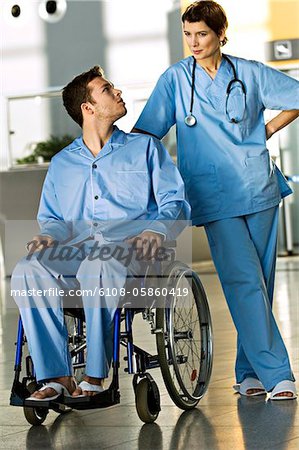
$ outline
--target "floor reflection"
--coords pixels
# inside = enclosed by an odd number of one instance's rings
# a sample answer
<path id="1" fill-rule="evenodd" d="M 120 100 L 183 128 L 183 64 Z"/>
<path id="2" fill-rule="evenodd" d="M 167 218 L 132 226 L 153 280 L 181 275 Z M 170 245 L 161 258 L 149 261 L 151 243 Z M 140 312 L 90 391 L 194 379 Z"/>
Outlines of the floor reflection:
<path id="1" fill-rule="evenodd" d="M 218 450 L 218 446 L 214 428 L 202 411 L 195 409 L 196 410 L 186 411 L 181 414 L 175 425 L 171 427 L 171 431 L 160 426 L 156 423 L 150 424 L 144 424 L 139 431 L 137 448 L 140 450 L 170 450 L 174 449 L 181 450 L 196 448 L 199 441 L 201 448 L 208 449 Z M 35 448 L 42 448 L 44 449 L 57 448 L 62 445 L 65 448 L 83 449 L 90 448 L 106 448 L 107 445 L 106 438 L 103 439 L 104 431 L 100 424 L 98 428 L 88 426 L 88 417 L 73 412 L 58 416 L 50 426 L 45 426 L 31 427 L 27 433 L 26 442 L 26 448 L 30 449 Z M 131 435 L 126 433 L 125 439 L 127 442 Z M 135 448 L 133 439 L 131 442 L 132 448 Z M 132 434 L 131 439 L 135 438 Z"/>
<path id="2" fill-rule="evenodd" d="M 265 397 L 253 398 L 247 398 L 243 396 L 238 399 L 238 415 L 243 435 L 244 444 L 244 448 L 250 450 L 254 448 L 271 449 L 276 444 L 280 443 L 280 449 L 284 450 L 288 448 L 288 440 L 292 438 L 292 433 L 294 425 L 297 408 L 297 401 L 265 401 Z"/>
<path id="3" fill-rule="evenodd" d="M 172 434 L 169 446 L 169 450 L 175 449 L 182 450 L 194 448 L 198 445 L 202 448 L 209 448 L 216 450 L 219 448 L 217 442 L 215 430 L 211 423 L 205 415 L 200 409 L 195 409 L 190 411 L 186 411 L 182 414 L 177 422 Z"/>

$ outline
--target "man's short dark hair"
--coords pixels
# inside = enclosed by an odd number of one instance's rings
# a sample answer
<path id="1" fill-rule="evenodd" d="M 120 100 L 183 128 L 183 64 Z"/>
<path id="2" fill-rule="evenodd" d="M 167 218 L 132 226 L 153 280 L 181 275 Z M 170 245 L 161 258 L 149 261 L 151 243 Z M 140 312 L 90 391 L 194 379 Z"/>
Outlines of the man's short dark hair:
<path id="1" fill-rule="evenodd" d="M 208 27 L 212 29 L 216 34 L 219 37 L 223 31 L 227 30 L 228 24 L 226 14 L 224 10 L 219 4 L 214 1 L 210 0 L 202 0 L 193 3 L 187 7 L 185 11 L 182 16 L 182 20 L 183 24 L 186 21 L 190 23 L 198 22 L 202 21 L 206 23 Z M 226 37 L 223 38 L 222 45 L 225 45 L 227 41 Z"/>
<path id="2" fill-rule="evenodd" d="M 77 76 L 69 83 L 64 87 L 62 93 L 63 103 L 68 113 L 76 123 L 78 123 L 81 128 L 83 124 L 83 117 L 82 113 L 81 108 L 82 103 L 89 102 L 93 103 L 93 100 L 90 89 L 88 88 L 88 84 L 95 78 L 103 76 L 103 72 L 100 66 L 94 66 L 94 67 L 83 73 Z"/>

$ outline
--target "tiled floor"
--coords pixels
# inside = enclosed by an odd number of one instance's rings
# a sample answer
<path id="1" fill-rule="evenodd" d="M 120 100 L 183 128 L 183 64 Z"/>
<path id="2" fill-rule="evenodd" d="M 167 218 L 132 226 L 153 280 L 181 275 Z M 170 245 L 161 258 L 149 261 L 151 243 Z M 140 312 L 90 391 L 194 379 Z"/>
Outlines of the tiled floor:
<path id="1" fill-rule="evenodd" d="M 234 378 L 235 332 L 228 312 L 217 277 L 210 266 L 200 267 L 201 278 L 208 295 L 213 319 L 215 353 L 213 371 L 210 385 L 206 395 L 195 410 L 183 412 L 173 405 L 164 387 L 158 369 L 153 370 L 152 374 L 159 385 L 162 401 L 162 410 L 155 424 L 145 425 L 139 420 L 135 410 L 131 376 L 122 373 L 120 378 L 121 394 L 121 404 L 105 410 L 73 411 L 59 416 L 51 411 L 43 426 L 31 427 L 24 418 L 22 408 L 9 406 L 9 397 L 13 374 L 14 354 L 14 345 L 17 321 L 17 311 L 6 306 L 5 300 L 10 284 L 3 281 L 0 330 L 1 349 L 0 360 L 0 448 L 11 449 L 109 449 L 132 450 L 136 449 L 149 450 L 193 449 L 210 450 L 252 449 L 294 450 L 299 448 L 299 414 L 297 410 L 297 401 L 271 402 L 264 398 L 240 398 L 232 389 Z M 299 257 L 279 259 L 278 265 L 276 287 L 275 313 L 291 357 L 295 376 L 299 374 L 298 335 Z M 139 318 L 134 325 L 139 343 L 149 347 L 154 347 L 153 337 L 144 334 L 144 328 L 149 326 Z"/>

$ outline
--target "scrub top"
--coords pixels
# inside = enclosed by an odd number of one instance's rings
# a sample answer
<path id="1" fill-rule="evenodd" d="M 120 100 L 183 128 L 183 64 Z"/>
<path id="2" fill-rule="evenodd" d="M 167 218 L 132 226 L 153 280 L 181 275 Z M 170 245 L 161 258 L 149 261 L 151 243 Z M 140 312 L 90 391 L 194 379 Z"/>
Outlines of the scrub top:
<path id="1" fill-rule="evenodd" d="M 38 215 L 42 235 L 49 235 L 59 241 L 66 241 L 70 244 L 77 243 L 89 238 L 94 238 L 102 243 L 120 241 L 138 234 L 144 230 L 148 230 L 162 234 L 169 240 L 174 239 L 187 224 L 190 217 L 190 206 L 186 200 L 184 184 L 179 172 L 166 150 L 159 140 L 151 136 L 133 133 L 128 134 L 115 127 L 112 136 L 95 158 L 85 144 L 81 136 L 53 157 L 43 187 Z"/>
<path id="2" fill-rule="evenodd" d="M 223 58 L 214 81 L 198 63 L 195 70 L 195 87 L 193 113 L 197 120 L 196 126 L 188 127 L 183 121 L 190 111 L 193 56 L 188 57 L 171 66 L 161 76 L 134 128 L 150 133 L 161 139 L 175 123 L 176 125 L 178 156 L 178 166 L 184 180 L 188 196 L 192 209 L 192 221 L 194 225 L 201 225 L 216 220 L 255 213 L 277 205 L 281 199 L 292 192 L 284 177 L 270 158 L 266 145 L 265 123 L 263 113 L 264 109 L 284 110 L 299 109 L 299 82 L 283 73 L 259 62 L 246 60 L 228 55 L 236 70 L 237 77 L 244 83 L 246 99 L 239 83 L 234 83 L 228 102 L 226 95 L 227 86 L 234 77 L 232 68 L 227 59 Z M 228 120 L 227 112 L 233 117 L 242 117 L 244 101 L 246 105 L 243 120 L 239 123 L 232 123 Z"/>

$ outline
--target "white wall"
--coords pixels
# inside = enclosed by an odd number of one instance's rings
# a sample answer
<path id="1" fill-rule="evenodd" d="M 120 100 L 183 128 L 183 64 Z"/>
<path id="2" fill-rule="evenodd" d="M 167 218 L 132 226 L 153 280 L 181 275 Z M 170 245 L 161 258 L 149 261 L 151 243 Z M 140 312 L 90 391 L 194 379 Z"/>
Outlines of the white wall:
<path id="1" fill-rule="evenodd" d="M 229 26 L 227 32 L 228 42 L 224 48 L 224 52 L 230 54 L 249 59 L 264 61 L 265 58 L 264 43 L 269 40 L 269 31 L 266 27 L 268 22 L 270 5 L 269 0 L 252 0 L 249 2 L 246 0 L 221 0 L 219 2 L 225 10 L 228 18 Z"/>
<path id="2" fill-rule="evenodd" d="M 126 83 L 155 82 L 163 69 L 166 69 L 170 62 L 169 57 L 169 44 L 167 40 L 168 24 L 167 16 L 173 6 L 171 0 L 128 0 L 126 1 L 116 0 L 104 2 L 103 16 L 104 28 L 107 39 L 107 63 L 106 70 L 110 77 L 118 83 L 122 84 Z"/>

